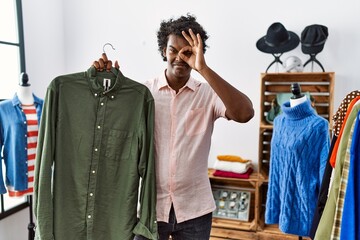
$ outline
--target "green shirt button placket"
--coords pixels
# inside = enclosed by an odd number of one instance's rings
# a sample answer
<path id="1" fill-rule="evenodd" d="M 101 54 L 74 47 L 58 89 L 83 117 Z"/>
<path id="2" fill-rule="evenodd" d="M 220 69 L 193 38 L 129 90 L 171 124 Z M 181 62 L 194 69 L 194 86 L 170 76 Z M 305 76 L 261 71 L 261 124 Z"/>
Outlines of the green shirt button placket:
<path id="1" fill-rule="evenodd" d="M 95 203 L 95 199 L 97 176 L 97 167 L 100 160 L 101 146 L 102 134 L 103 134 L 102 130 L 102 126 L 104 121 L 105 108 L 106 104 L 106 96 L 100 96 L 98 100 L 99 100 L 97 111 L 97 118 L 95 126 L 95 129 L 93 157 L 91 163 L 88 192 L 87 197 L 88 206 L 87 217 L 87 231 L 88 239 L 92 239 L 93 226 L 94 220 Z"/>

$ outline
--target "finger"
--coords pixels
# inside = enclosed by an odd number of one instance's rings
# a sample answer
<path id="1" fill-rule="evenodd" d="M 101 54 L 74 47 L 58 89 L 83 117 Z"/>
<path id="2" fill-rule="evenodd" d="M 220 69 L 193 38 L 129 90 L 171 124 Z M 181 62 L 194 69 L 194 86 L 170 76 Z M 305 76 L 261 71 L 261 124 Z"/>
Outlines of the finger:
<path id="1" fill-rule="evenodd" d="M 109 60 L 106 65 L 106 71 L 108 71 L 108 73 L 111 69 L 112 65 L 112 61 L 110 60 Z"/>
<path id="2" fill-rule="evenodd" d="M 108 61 L 108 59 L 106 53 L 102 53 L 102 57 L 105 63 L 109 62 Z"/>
<path id="3" fill-rule="evenodd" d="M 100 68 L 99 62 L 95 61 L 94 60 L 93 65 L 98 71 Z"/>
<path id="4" fill-rule="evenodd" d="M 117 60 L 115 62 L 115 68 L 118 69 L 119 69 L 119 64 Z"/>
<path id="5" fill-rule="evenodd" d="M 182 48 L 179 52 L 179 53 L 183 53 L 190 52 L 191 54 L 192 50 L 192 47 L 188 46 L 186 46 Z"/>
<path id="6" fill-rule="evenodd" d="M 197 46 L 198 44 L 197 38 L 193 31 L 191 30 L 193 29 L 189 29 L 189 32 L 193 42 L 194 42 L 194 45 Z"/>
<path id="7" fill-rule="evenodd" d="M 193 40 L 191 38 L 185 31 L 182 31 L 182 34 L 183 36 L 187 41 L 190 45 L 190 46 L 194 46 Z"/>
<path id="8" fill-rule="evenodd" d="M 203 47 L 203 42 L 199 33 L 195 36 L 197 36 L 197 40 L 199 44 L 199 47 L 202 51 Z"/>
<path id="9" fill-rule="evenodd" d="M 98 60 L 99 64 L 99 71 L 103 71 L 104 69 L 104 62 L 102 58 L 101 58 Z"/>

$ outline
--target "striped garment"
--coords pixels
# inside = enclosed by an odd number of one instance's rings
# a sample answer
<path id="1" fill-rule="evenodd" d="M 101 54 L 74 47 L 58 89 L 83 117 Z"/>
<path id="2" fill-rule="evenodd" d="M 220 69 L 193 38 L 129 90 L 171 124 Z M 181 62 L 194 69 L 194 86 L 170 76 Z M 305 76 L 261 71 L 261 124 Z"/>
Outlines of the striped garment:
<path id="1" fill-rule="evenodd" d="M 36 150 L 37 145 L 38 129 L 38 122 L 36 110 L 35 105 L 23 105 L 21 106 L 26 117 L 27 125 L 27 155 L 28 173 L 27 171 L 28 179 L 28 189 L 21 191 L 14 191 L 14 188 L 12 186 L 8 186 L 9 197 L 21 197 L 27 195 L 33 194 L 34 176 L 34 170 Z"/>
<path id="2" fill-rule="evenodd" d="M 346 149 L 341 177 L 340 182 L 338 195 L 336 207 L 334 219 L 334 223 L 332 227 L 331 239 L 336 240 L 340 239 L 341 227 L 341 223 L 343 212 L 344 203 L 348 179 L 350 164 L 350 149 L 352 145 L 352 138 L 354 130 L 355 125 L 355 121 L 353 121 L 349 136 L 349 140 Z"/>

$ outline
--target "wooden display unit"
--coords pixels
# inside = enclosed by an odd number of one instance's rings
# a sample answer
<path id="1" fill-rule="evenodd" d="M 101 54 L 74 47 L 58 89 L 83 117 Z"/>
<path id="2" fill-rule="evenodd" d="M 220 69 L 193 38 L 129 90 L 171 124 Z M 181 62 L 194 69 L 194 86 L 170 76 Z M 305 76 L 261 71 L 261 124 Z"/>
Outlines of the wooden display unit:
<path id="1" fill-rule="evenodd" d="M 291 93 L 291 83 L 299 83 L 302 92 L 309 92 L 314 99 L 316 111 L 321 116 L 329 121 L 329 126 L 332 127 L 334 80 L 335 74 L 332 72 L 318 72 L 314 73 L 261 73 L 260 112 L 259 141 L 258 150 L 258 169 L 252 173 L 249 179 L 240 179 L 217 177 L 213 176 L 214 169 L 209 169 L 209 178 L 212 186 L 236 187 L 241 188 L 250 189 L 252 197 L 249 221 L 245 222 L 236 220 L 224 219 L 213 217 L 213 222 L 210 240 L 231 239 L 241 239 L 243 240 L 250 239 L 276 240 L 283 239 L 287 240 L 300 238 L 297 236 L 283 233 L 278 229 L 278 225 L 266 225 L 264 217 L 269 172 L 270 148 L 273 126 L 266 121 L 266 116 L 271 107 L 271 101 L 275 98 L 277 93 Z M 309 238 L 301 238 L 305 240 Z"/>
<path id="2" fill-rule="evenodd" d="M 271 103 L 278 93 L 291 93 L 291 83 L 299 83 L 302 92 L 308 92 L 315 99 L 315 108 L 318 114 L 329 121 L 329 126 L 332 126 L 333 101 L 334 83 L 334 72 L 317 72 L 315 73 L 261 73 L 260 110 L 259 147 L 259 160 L 258 162 L 260 171 L 260 175 L 264 182 L 267 182 L 269 170 L 270 150 L 270 145 L 272 134 L 273 125 L 266 121 L 266 117 L 271 107 Z"/>

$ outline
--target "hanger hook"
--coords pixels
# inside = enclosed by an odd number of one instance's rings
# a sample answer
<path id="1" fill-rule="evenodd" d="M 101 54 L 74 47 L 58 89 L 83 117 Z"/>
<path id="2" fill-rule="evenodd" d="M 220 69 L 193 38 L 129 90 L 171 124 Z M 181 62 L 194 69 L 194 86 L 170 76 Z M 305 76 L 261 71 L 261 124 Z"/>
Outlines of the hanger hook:
<path id="1" fill-rule="evenodd" d="M 103 53 L 107 53 L 105 51 L 105 47 L 106 45 L 110 45 L 113 50 L 115 50 L 115 49 L 111 43 L 105 43 L 103 46 Z"/>

